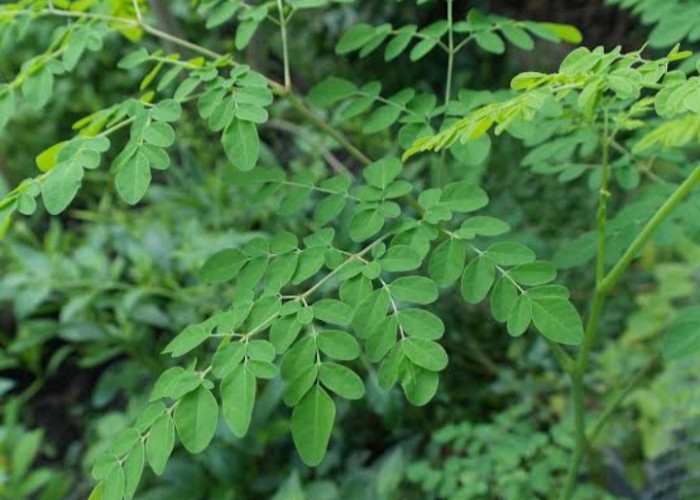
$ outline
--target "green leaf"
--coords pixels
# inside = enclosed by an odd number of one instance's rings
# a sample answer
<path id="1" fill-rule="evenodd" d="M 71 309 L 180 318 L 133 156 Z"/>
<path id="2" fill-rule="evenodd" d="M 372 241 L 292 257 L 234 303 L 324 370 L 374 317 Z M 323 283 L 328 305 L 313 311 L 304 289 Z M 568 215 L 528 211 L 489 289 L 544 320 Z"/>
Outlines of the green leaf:
<path id="1" fill-rule="evenodd" d="M 532 319 L 533 308 L 531 299 L 528 295 L 524 294 L 518 297 L 510 310 L 507 321 L 507 330 L 510 335 L 516 337 L 522 335 L 527 329 Z"/>
<path id="2" fill-rule="evenodd" d="M 363 176 L 369 184 L 378 188 L 384 190 L 393 182 L 400 173 L 402 169 L 401 161 L 397 158 L 393 157 L 386 157 L 367 166 L 363 171 Z"/>
<path id="3" fill-rule="evenodd" d="M 309 93 L 308 98 L 309 102 L 322 108 L 327 108 L 333 105 L 339 101 L 351 97 L 357 90 L 357 85 L 348 80 L 333 76 L 331 76 L 313 87 Z"/>
<path id="4" fill-rule="evenodd" d="M 439 383 L 439 377 L 437 372 L 426 370 L 407 361 L 403 363 L 400 369 L 401 384 L 407 399 L 412 404 L 416 406 L 423 406 L 429 402 L 436 394 Z"/>
<path id="5" fill-rule="evenodd" d="M 170 353 L 173 357 L 177 357 L 187 353 L 196 348 L 210 337 L 210 332 L 205 329 L 201 324 L 188 326 L 173 339 L 168 344 L 164 349 L 162 353 Z"/>
<path id="6" fill-rule="evenodd" d="M 428 267 L 430 277 L 440 286 L 448 286 L 455 282 L 461 275 L 464 267 L 465 255 L 465 251 L 464 244 L 460 241 L 453 238 L 450 238 L 435 249 L 431 256 Z"/>
<path id="7" fill-rule="evenodd" d="M 350 306 L 340 301 L 332 299 L 323 299 L 313 304 L 314 317 L 328 323 L 339 325 L 349 325 L 352 319 L 353 311 Z"/>
<path id="8" fill-rule="evenodd" d="M 324 257 L 326 249 L 322 247 L 315 247 L 306 249 L 301 252 L 297 266 L 296 272 L 292 280 L 293 285 L 299 285 L 316 274 L 324 265 Z"/>
<path id="9" fill-rule="evenodd" d="M 363 133 L 368 134 L 373 134 L 385 130 L 397 121 L 401 115 L 402 109 L 399 107 L 392 105 L 386 105 L 376 108 L 365 120 L 362 129 Z"/>
<path id="10" fill-rule="evenodd" d="M 125 489 L 124 496 L 126 500 L 131 500 L 134 496 L 138 487 L 143 472 L 144 464 L 144 447 L 143 442 L 140 441 L 132 447 L 124 463 L 125 483 Z"/>
<path id="11" fill-rule="evenodd" d="M 151 117 L 155 120 L 163 122 L 174 122 L 180 119 L 182 112 L 182 108 L 179 102 L 173 99 L 164 99 L 151 109 Z"/>
<path id="12" fill-rule="evenodd" d="M 461 294 L 465 301 L 474 304 L 481 302 L 487 295 L 495 279 L 495 267 L 492 261 L 484 256 L 479 256 L 471 261 L 464 270 L 461 283 Z"/>
<path id="13" fill-rule="evenodd" d="M 489 200 L 487 194 L 479 187 L 473 184 L 466 182 L 455 182 L 447 185 L 443 191 L 440 200 L 441 204 L 445 206 L 450 210 L 463 213 L 477 210 L 487 205 Z"/>
<path id="14" fill-rule="evenodd" d="M 700 307 L 696 306 L 686 308 L 679 311 L 669 327 L 667 335 L 663 342 L 662 351 L 665 358 L 669 360 L 681 359 L 690 356 L 696 355 L 700 350 Z"/>
<path id="15" fill-rule="evenodd" d="M 243 437 L 247 432 L 250 425 L 256 396 L 256 380 L 252 373 L 246 368 L 245 364 L 240 364 L 231 374 L 222 381 L 220 391 L 223 415 L 228 425 L 236 437 Z"/>
<path id="16" fill-rule="evenodd" d="M 560 297 L 532 297 L 532 320 L 537 329 L 546 337 L 555 342 L 572 345 L 580 344 L 583 338 L 584 334 L 582 322 L 579 314 L 575 307 L 567 299 Z"/>
<path id="17" fill-rule="evenodd" d="M 536 261 L 534 262 L 519 265 L 509 271 L 511 277 L 520 284 L 530 286 L 536 286 L 548 283 L 555 279 L 557 274 L 556 269 L 551 263 L 544 261 Z"/>
<path id="18" fill-rule="evenodd" d="M 125 56 L 119 61 L 117 66 L 122 69 L 132 69 L 148 61 L 149 55 L 146 49 L 141 47 L 131 52 Z"/>
<path id="19" fill-rule="evenodd" d="M 461 238 L 470 239 L 478 235 L 485 236 L 495 236 L 503 234 L 510 230 L 510 226 L 506 223 L 496 218 L 485 216 L 476 216 L 468 219 L 463 223 L 457 232 L 457 236 Z"/>
<path id="20" fill-rule="evenodd" d="M 292 415 L 291 426 L 293 439 L 300 456 L 305 464 L 312 467 L 319 465 L 324 458 L 333 426 L 336 411 L 334 402 L 321 386 L 315 385 L 304 397 L 294 410 Z"/>
<path id="21" fill-rule="evenodd" d="M 141 152 L 137 152 L 128 159 L 122 163 L 116 175 L 115 182 L 117 191 L 122 199 L 130 205 L 135 205 L 143 198 L 151 182 L 151 173 L 147 159 Z"/>
<path id="22" fill-rule="evenodd" d="M 421 309 L 404 309 L 399 311 L 398 316 L 398 323 L 408 335 L 427 340 L 437 340 L 443 336 L 445 329 L 444 325 L 441 319 L 431 312 Z"/>
<path id="23" fill-rule="evenodd" d="M 370 41 L 374 33 L 374 27 L 368 24 L 360 23 L 353 26 L 345 32 L 336 46 L 335 50 L 336 54 L 341 55 L 349 53 L 358 50 L 366 43 Z"/>
<path id="24" fill-rule="evenodd" d="M 21 91 L 25 101 L 30 107 L 36 110 L 43 108 L 50 99 L 54 83 L 54 76 L 47 66 L 43 66 L 38 70 L 23 81 Z"/>
<path id="25" fill-rule="evenodd" d="M 402 272 L 414 270 L 421 266 L 423 260 L 421 255 L 411 247 L 407 245 L 397 245 L 391 247 L 380 261 L 382 269 L 387 272 Z"/>
<path id="26" fill-rule="evenodd" d="M 260 151 L 260 146 L 258 132 L 256 126 L 251 122 L 234 119 L 226 128 L 222 136 L 222 143 L 227 157 L 232 164 L 240 170 L 245 171 L 251 170 L 256 166 Z"/>
<path id="27" fill-rule="evenodd" d="M 276 321 L 270 328 L 270 341 L 275 347 L 278 354 L 283 354 L 291 345 L 297 337 L 303 325 L 294 318 L 284 318 Z"/>
<path id="28" fill-rule="evenodd" d="M 352 323 L 353 328 L 360 338 L 368 338 L 374 328 L 385 316 L 390 304 L 390 298 L 388 293 L 382 288 L 373 292 L 360 303 L 355 312 Z"/>
<path id="29" fill-rule="evenodd" d="M 438 289 L 435 283 L 430 278 L 419 276 L 409 276 L 400 278 L 395 280 L 390 284 L 389 289 L 390 294 L 397 300 L 424 305 L 432 303 L 436 301 L 438 297 Z"/>
<path id="30" fill-rule="evenodd" d="M 219 407 L 216 400 L 210 391 L 201 385 L 197 390 L 189 393 L 182 398 L 174 413 L 174 420 L 178 435 L 184 447 L 191 453 L 198 453 L 204 450 L 210 443 L 215 433 L 217 424 Z"/>
<path id="31" fill-rule="evenodd" d="M 347 201 L 346 195 L 339 193 L 337 194 L 331 195 L 321 200 L 317 205 L 314 216 L 314 222 L 319 227 L 323 226 L 334 220 L 342 211 L 346 205 Z"/>
<path id="32" fill-rule="evenodd" d="M 199 275 L 201 280 L 206 283 L 220 283 L 231 280 L 236 276 L 248 259 L 239 249 L 226 249 L 216 253 L 207 259 L 200 271 Z"/>
<path id="33" fill-rule="evenodd" d="M 101 500 L 123 500 L 125 485 L 125 476 L 124 471 L 120 465 L 115 465 L 107 475 L 104 480 L 104 487 Z"/>
<path id="34" fill-rule="evenodd" d="M 143 136 L 144 140 L 148 143 L 161 148 L 165 148 L 171 146 L 175 141 L 175 133 L 172 127 L 168 123 L 160 122 L 152 122 L 144 129 Z"/>
<path id="35" fill-rule="evenodd" d="M 245 344 L 238 342 L 234 342 L 219 347 L 212 358 L 211 367 L 212 365 L 212 373 L 218 378 L 225 378 L 237 368 L 245 356 L 246 350 Z"/>
<path id="36" fill-rule="evenodd" d="M 429 53 L 438 45 L 440 39 L 434 38 L 428 38 L 422 40 L 414 46 L 410 53 L 410 60 L 415 62 L 426 56 Z"/>
<path id="37" fill-rule="evenodd" d="M 480 31 L 475 33 L 475 41 L 483 50 L 496 54 L 502 54 L 505 49 L 505 45 L 502 39 L 498 35 L 491 31 Z"/>
<path id="38" fill-rule="evenodd" d="M 148 438 L 146 442 L 146 451 L 148 462 L 150 466 L 156 475 L 161 475 L 174 448 L 175 432 L 174 425 L 171 417 L 167 412 L 159 417 L 151 427 L 148 433 Z"/>
<path id="39" fill-rule="evenodd" d="M 34 431 L 22 434 L 14 444 L 10 454 L 11 458 L 10 470 L 13 478 L 22 478 L 27 472 L 34 461 L 41 445 L 43 437 L 43 431 L 39 429 Z"/>
<path id="40" fill-rule="evenodd" d="M 448 358 L 447 354 L 440 344 L 430 340 L 426 340 L 419 337 L 412 336 L 402 340 L 401 344 L 403 351 L 407 358 L 417 365 L 427 370 L 436 372 L 445 369 L 448 363 Z"/>
<path id="41" fill-rule="evenodd" d="M 518 242 L 507 241 L 493 244 L 486 250 L 486 255 L 497 264 L 503 266 L 511 266 L 531 262 L 535 260 L 535 256 L 534 252 L 524 245 Z"/>
<path id="42" fill-rule="evenodd" d="M 416 25 L 408 25 L 399 29 L 391 41 L 390 40 L 385 49 L 384 56 L 385 61 L 390 61 L 396 58 L 407 48 L 411 41 L 416 30 Z"/>
<path id="43" fill-rule="evenodd" d="M 353 336 L 343 331 L 335 330 L 326 330 L 320 332 L 316 340 L 319 349 L 326 355 L 333 359 L 347 361 L 356 359 L 360 354 L 360 349 L 358 344 Z"/>
<path id="44" fill-rule="evenodd" d="M 546 23 L 540 23 L 540 25 L 544 27 L 556 35 L 562 41 L 573 44 L 577 44 L 582 43 L 583 37 L 580 31 L 574 26 L 566 24 Z"/>
<path id="45" fill-rule="evenodd" d="M 501 29 L 504 36 L 509 42 L 524 50 L 531 51 L 534 47 L 534 41 L 526 31 L 512 24 L 504 24 Z"/>
<path id="46" fill-rule="evenodd" d="M 380 209 L 370 208 L 355 213 L 350 222 L 349 227 L 349 234 L 351 239 L 356 242 L 361 242 L 373 236 L 379 232 L 384 225 L 384 217 Z"/>
<path id="47" fill-rule="evenodd" d="M 463 143 L 460 141 L 455 142 L 451 147 L 450 151 L 457 160 L 467 166 L 479 166 L 487 157 L 491 149 L 491 140 L 489 134 L 485 134 L 477 138 Z"/>
<path id="48" fill-rule="evenodd" d="M 41 191 L 44 204 L 49 214 L 53 215 L 57 215 L 64 211 L 74 198 L 80 188 L 84 172 L 83 168 L 75 162 L 71 161 L 67 161 L 58 164 L 52 169 L 41 186 Z"/>
<path id="49" fill-rule="evenodd" d="M 291 407 L 296 406 L 316 382 L 319 370 L 319 364 L 313 363 L 305 367 L 284 388 L 283 397 L 285 404 Z"/>
<path id="50" fill-rule="evenodd" d="M 231 19 L 241 6 L 238 2 L 224 1 L 215 6 L 210 12 L 207 18 L 206 25 L 206 29 L 212 29 L 225 23 L 230 19 Z"/>
<path id="51" fill-rule="evenodd" d="M 240 51 L 247 47 L 260 24 L 260 22 L 256 20 L 251 20 L 240 23 L 236 31 L 235 40 L 235 45 L 236 49 Z"/>
<path id="52" fill-rule="evenodd" d="M 325 387 L 342 397 L 349 400 L 355 400 L 360 399 L 364 396 L 365 390 L 362 379 L 353 371 L 348 367 L 335 363 L 326 363 L 321 364 L 319 371 L 319 378 Z"/>
<path id="53" fill-rule="evenodd" d="M 395 345 L 398 323 L 395 314 L 381 319 L 378 323 L 374 323 L 367 342 L 365 348 L 368 360 L 372 363 L 380 361 L 391 349 Z"/>
<path id="54" fill-rule="evenodd" d="M 508 278 L 501 278 L 495 285 L 491 294 L 490 305 L 492 315 L 498 322 L 505 322 L 508 320 L 509 314 L 518 297 L 518 292 L 514 284 Z"/>

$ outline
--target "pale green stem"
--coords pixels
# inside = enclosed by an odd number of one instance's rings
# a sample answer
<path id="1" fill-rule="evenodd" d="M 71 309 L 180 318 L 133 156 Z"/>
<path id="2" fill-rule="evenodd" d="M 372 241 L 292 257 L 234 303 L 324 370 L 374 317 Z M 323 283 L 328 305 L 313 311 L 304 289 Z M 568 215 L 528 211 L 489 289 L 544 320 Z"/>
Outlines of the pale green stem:
<path id="1" fill-rule="evenodd" d="M 284 8 L 282 0 L 277 0 L 277 4 L 279 13 L 279 22 L 281 34 L 283 55 L 284 77 L 284 86 L 288 89 L 292 88 L 290 69 L 288 48 L 287 25 L 287 20 L 284 14 Z"/>

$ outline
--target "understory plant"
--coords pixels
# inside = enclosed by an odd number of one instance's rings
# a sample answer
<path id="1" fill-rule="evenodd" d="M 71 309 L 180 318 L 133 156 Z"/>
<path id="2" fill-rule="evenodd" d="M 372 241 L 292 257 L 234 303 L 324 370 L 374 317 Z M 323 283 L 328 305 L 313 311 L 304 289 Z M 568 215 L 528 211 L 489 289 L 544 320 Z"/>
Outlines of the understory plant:
<path id="1" fill-rule="evenodd" d="M 413 406 L 427 405 L 435 395 L 450 356 L 440 343 L 446 326 L 431 306 L 447 294 L 459 294 L 466 308 L 484 302 L 506 336 L 541 335 L 570 381 L 573 436 L 565 481 L 554 486 L 562 500 L 573 497 L 584 460 L 614 411 L 660 359 L 656 356 L 624 382 L 605 408 L 588 412 L 586 383 L 606 301 L 649 241 L 661 234 L 666 243 L 698 235 L 700 170 L 686 153 L 700 138 L 700 80 L 696 69 L 677 71 L 675 64 L 692 56 L 677 45 L 661 57 L 600 47 L 571 49 L 556 70 L 516 74 L 507 90 L 485 94 L 456 88 L 456 62 L 466 49 L 501 54 L 510 46 L 533 51 L 536 40 L 577 45 L 582 36 L 574 26 L 509 19 L 471 9 L 463 14 L 452 0 L 440 1 L 446 18 L 425 26 L 358 23 L 347 28 L 334 47 L 338 57 L 379 57 L 390 69 L 427 57 L 443 59 L 445 75 L 440 89 L 406 87 L 386 93 L 380 81 L 358 82 L 349 75 L 329 75 L 307 91 L 297 90 L 290 44 L 298 16 L 313 16 L 316 8 L 340 9 L 354 0 L 192 1 L 192 10 L 210 30 L 235 25 L 235 33 L 226 51 L 157 27 L 144 0 L 21 0 L 1 6 L 0 25 L 3 37 L 17 37 L 33 23 L 52 23 L 53 34 L 45 52 L 25 61 L 15 79 L 0 85 L 0 126 L 11 127 L 13 118 L 25 109 L 41 110 L 48 104 L 57 81 L 122 36 L 136 45 L 113 70 L 140 76 L 133 96 L 83 117 L 73 125 L 74 134 L 36 154 L 37 176 L 22 181 L 0 201 L 0 231 L 10 231 L 13 219 L 40 211 L 63 217 L 84 183 L 89 184 L 99 169 L 108 170 L 119 197 L 129 206 L 141 203 L 153 181 L 181 168 L 184 158 L 175 152 L 179 128 L 196 120 L 202 133 L 216 136 L 225 173 L 215 180 L 244 202 L 229 203 L 240 223 L 255 221 L 260 207 L 271 207 L 277 216 L 263 224 L 259 235 L 207 256 L 199 273 L 199 283 L 221 292 L 202 295 L 210 300 L 220 297 L 213 314 L 197 319 L 171 338 L 162 352 L 176 361 L 159 375 L 141 415 L 94 462 L 91 473 L 96 483 L 91 499 L 132 499 L 146 467 L 162 475 L 177 440 L 194 455 L 208 449 L 221 419 L 236 437 L 247 435 L 260 388 L 273 378 L 284 381 L 283 399 L 291 414 L 291 436 L 302 461 L 312 467 L 322 463 L 336 423 L 338 400 L 362 400 L 366 389 L 361 373 L 373 373 L 385 392 L 397 386 Z M 568 182 L 587 182 L 598 201 L 590 230 L 556 253 L 554 263 L 537 256 L 525 243 L 509 235 L 510 225 L 489 213 L 489 197 L 470 172 L 484 161 L 506 133 L 530 150 L 521 162 L 529 175 L 557 175 L 565 197 Z M 328 167 L 312 170 L 294 161 L 294 152 L 273 150 L 265 141 L 268 133 L 306 133 L 312 129 L 322 137 L 317 145 Z M 700 311 L 688 307 L 671 323 L 662 353 L 671 360 L 700 351 Z M 278 31 L 280 69 L 263 75 L 239 58 L 257 32 Z M 568 288 L 556 282 L 558 271 L 590 264 L 591 300 L 572 299 Z M 531 460 L 549 440 L 537 433 Z M 515 427 L 517 436 L 530 429 Z"/>

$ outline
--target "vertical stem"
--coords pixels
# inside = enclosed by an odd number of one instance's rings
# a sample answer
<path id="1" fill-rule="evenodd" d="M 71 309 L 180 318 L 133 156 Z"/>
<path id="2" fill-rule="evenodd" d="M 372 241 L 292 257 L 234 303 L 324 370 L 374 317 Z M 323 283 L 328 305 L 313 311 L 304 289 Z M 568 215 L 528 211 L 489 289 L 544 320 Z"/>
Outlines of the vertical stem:
<path id="1" fill-rule="evenodd" d="M 604 111 L 604 131 L 601 140 L 602 151 L 601 172 L 601 182 L 599 194 L 599 199 L 597 215 L 597 252 L 596 275 L 596 286 L 602 281 L 605 275 L 605 246 L 607 215 L 607 202 L 610 195 L 608 188 L 610 174 L 609 159 L 610 140 L 609 133 L 609 122 L 607 108 Z"/>
<path id="2" fill-rule="evenodd" d="M 291 89 L 291 77 L 289 63 L 288 43 L 286 26 L 287 28 L 287 19 L 284 14 L 284 8 L 282 0 L 277 0 L 277 2 L 279 13 L 279 20 L 281 32 L 283 56 L 284 76 L 284 85 L 287 89 Z"/>
<path id="3" fill-rule="evenodd" d="M 138 4 L 139 0 L 132 0 L 132 4 L 134 8 L 135 14 L 139 23 L 143 23 L 143 20 L 140 8 Z"/>
<path id="4" fill-rule="evenodd" d="M 447 12 L 448 34 L 448 60 L 446 81 L 445 88 L 445 104 L 448 104 L 451 98 L 451 92 L 453 75 L 455 51 L 454 48 L 453 19 L 453 0 L 447 0 Z"/>
<path id="5" fill-rule="evenodd" d="M 601 181 L 597 214 L 597 249 L 596 272 L 596 288 L 581 348 L 577 357 L 575 367 L 570 373 L 575 432 L 575 446 L 572 458 L 568 468 L 563 489 L 560 496 L 560 500 L 569 500 L 573 492 L 580 467 L 588 448 L 588 444 L 585 432 L 585 396 L 584 377 L 586 370 L 590 351 L 594 344 L 597 337 L 598 327 L 604 304 L 606 295 L 599 287 L 605 276 L 605 267 L 607 211 L 607 203 L 610 196 L 608 189 L 610 173 L 609 156 L 610 144 L 608 111 L 606 107 L 604 111 L 604 131 L 601 140 Z"/>

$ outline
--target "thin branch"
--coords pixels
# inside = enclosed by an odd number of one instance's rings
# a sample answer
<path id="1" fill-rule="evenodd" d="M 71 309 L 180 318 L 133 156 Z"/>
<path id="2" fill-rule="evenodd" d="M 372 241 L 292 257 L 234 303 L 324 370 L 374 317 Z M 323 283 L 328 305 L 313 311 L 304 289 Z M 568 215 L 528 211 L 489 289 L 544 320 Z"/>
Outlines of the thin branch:
<path id="1" fill-rule="evenodd" d="M 333 170 L 337 172 L 348 176 L 354 179 L 354 174 L 329 150 L 307 130 L 293 123 L 282 120 L 270 119 L 263 125 L 269 127 L 296 135 L 303 138 L 317 148 L 320 153 Z"/>

